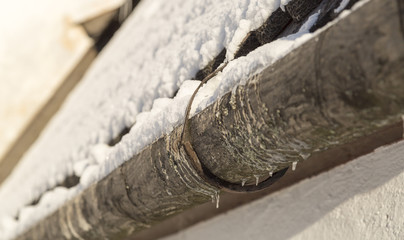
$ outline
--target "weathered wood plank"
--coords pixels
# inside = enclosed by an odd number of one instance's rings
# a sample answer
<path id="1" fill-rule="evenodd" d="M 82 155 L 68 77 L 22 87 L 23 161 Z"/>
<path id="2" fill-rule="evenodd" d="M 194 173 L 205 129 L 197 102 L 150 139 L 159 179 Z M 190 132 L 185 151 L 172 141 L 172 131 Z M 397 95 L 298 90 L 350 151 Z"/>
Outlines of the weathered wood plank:
<path id="1" fill-rule="evenodd" d="M 191 120 L 193 144 L 199 158 L 210 171 L 225 180 L 240 184 L 245 179 L 253 182 L 256 175 L 267 175 L 271 171 L 275 172 L 318 151 L 349 142 L 359 137 L 368 135 L 399 120 L 404 112 L 404 44 L 400 26 L 398 6 L 395 1 L 372 0 L 353 13 L 322 32 L 316 37 L 250 80 L 246 86 L 240 86 L 234 94 L 230 93 Z M 197 205 L 210 201 L 218 189 L 204 182 L 190 165 L 186 153 L 179 143 L 182 127 L 178 127 L 169 135 L 159 139 L 101 181 L 88 189 L 17 239 L 123 239 L 164 219 Z"/>

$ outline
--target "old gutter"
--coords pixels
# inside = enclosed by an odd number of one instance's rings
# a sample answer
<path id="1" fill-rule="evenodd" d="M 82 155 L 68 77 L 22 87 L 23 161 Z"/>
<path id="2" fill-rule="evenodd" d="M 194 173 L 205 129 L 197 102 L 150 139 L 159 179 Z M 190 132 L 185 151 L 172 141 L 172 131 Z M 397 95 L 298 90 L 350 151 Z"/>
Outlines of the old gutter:
<path id="1" fill-rule="evenodd" d="M 401 13 L 398 6 L 401 1 L 370 0 L 358 9 L 335 24 L 323 30 L 314 38 L 256 76 L 250 79 L 245 86 L 239 86 L 234 93 L 230 93 L 191 119 L 191 142 L 199 159 L 214 175 L 234 184 L 254 185 L 256 180 L 266 178 L 271 174 L 333 147 L 344 146 L 384 129 L 392 129 L 395 137 L 389 136 L 387 142 L 397 140 L 397 136 L 402 136 L 401 116 L 404 112 L 404 35 L 400 26 Z M 205 182 L 192 166 L 189 158 L 180 142 L 182 130 L 181 125 L 169 135 L 160 138 L 102 180 L 89 188 L 18 238 L 25 239 L 125 239 L 170 217 L 191 208 L 213 200 L 218 202 L 220 189 Z"/>
<path id="2" fill-rule="evenodd" d="M 149 228 L 139 232 L 127 239 L 146 240 L 158 239 L 176 233 L 203 221 L 206 221 L 214 217 L 251 202 L 288 187 L 302 180 L 307 179 L 332 169 L 371 152 L 376 148 L 399 141 L 403 138 L 403 121 L 398 123 L 388 126 L 370 135 L 365 136 L 345 144 L 336 146 L 321 152 L 315 153 L 303 162 L 299 162 L 295 171 L 288 171 L 280 180 L 270 187 L 260 191 L 247 194 L 225 193 L 221 194 L 220 199 L 220 208 L 215 208 L 213 203 L 208 202 L 185 211 L 156 224 Z M 370 175 L 368 179 L 373 179 Z"/>

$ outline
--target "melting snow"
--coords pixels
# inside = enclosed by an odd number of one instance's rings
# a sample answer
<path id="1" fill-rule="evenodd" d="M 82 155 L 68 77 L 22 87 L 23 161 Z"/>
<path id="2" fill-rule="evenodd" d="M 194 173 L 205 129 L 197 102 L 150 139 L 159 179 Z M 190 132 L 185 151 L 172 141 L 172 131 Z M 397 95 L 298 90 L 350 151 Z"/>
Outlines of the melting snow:
<path id="1" fill-rule="evenodd" d="M 138 6 L 118 33 L 99 56 L 81 82 L 69 97 L 60 111 L 52 120 L 37 141 L 25 155 L 13 172 L 0 189 L 0 235 L 5 239 L 13 237 L 56 209 L 66 201 L 105 176 L 143 148 L 164 134 L 169 133 L 183 121 L 185 109 L 189 99 L 199 82 L 190 79 L 223 49 L 227 49 L 227 61 L 232 60 L 238 45 L 248 32 L 260 26 L 273 11 L 280 7 L 281 0 L 225 0 L 221 1 L 207 0 L 188 1 L 172 0 L 168 1 L 142 0 Z M 262 46 L 248 55 L 229 62 L 226 68 L 200 90 L 194 102 L 193 114 L 203 109 L 220 97 L 279 59 L 311 37 L 308 30 L 318 16 L 314 15 L 297 33 Z M 24 207 L 44 193 L 48 189 L 53 188 L 67 176 L 75 174 L 81 177 L 78 185 L 69 189 L 59 187 L 43 195 L 37 206 Z M 121 129 L 132 126 L 131 130 L 117 145 L 110 147 L 106 144 L 120 133 Z M 179 87 L 179 91 L 175 98 L 169 98 Z M 219 196 L 215 196 L 217 207 L 219 203 Z M 13 219 L 19 212 L 19 220 Z"/>

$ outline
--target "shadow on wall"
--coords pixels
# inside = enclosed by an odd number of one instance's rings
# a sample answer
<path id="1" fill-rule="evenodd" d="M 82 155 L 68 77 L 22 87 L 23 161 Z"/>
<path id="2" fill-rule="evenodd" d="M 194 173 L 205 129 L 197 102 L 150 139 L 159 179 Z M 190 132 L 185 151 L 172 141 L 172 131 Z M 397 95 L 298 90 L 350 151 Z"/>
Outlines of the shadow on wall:
<path id="1" fill-rule="evenodd" d="M 377 149 L 373 153 L 366 155 L 330 171 L 299 183 L 289 188 L 271 195 L 206 222 L 200 224 L 166 238 L 171 239 L 287 239 L 297 235 L 307 228 L 319 221 L 334 209 L 355 196 L 369 192 L 383 185 L 400 174 L 404 172 L 404 141 Z M 367 206 L 355 206 L 355 208 L 367 208 Z M 373 211 L 374 205 L 368 208 Z M 379 202 L 376 198 L 371 202 Z M 360 216 L 352 216 L 353 219 Z M 378 204 L 388 204 L 383 202 Z"/>

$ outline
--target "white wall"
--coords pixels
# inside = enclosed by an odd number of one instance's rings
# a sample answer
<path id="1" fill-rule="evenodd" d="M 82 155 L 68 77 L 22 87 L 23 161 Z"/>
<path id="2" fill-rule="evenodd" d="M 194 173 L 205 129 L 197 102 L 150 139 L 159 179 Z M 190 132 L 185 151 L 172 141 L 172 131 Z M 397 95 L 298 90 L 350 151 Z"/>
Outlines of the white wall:
<path id="1" fill-rule="evenodd" d="M 315 177 L 303 181 L 291 187 L 239 208 L 166 238 L 166 240 L 183 239 L 288 239 L 384 239 L 404 239 L 404 141 L 377 149 L 372 153 L 354 160 Z"/>

